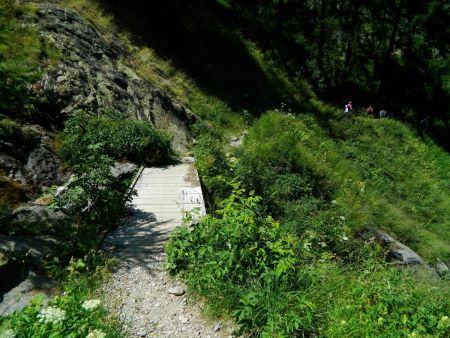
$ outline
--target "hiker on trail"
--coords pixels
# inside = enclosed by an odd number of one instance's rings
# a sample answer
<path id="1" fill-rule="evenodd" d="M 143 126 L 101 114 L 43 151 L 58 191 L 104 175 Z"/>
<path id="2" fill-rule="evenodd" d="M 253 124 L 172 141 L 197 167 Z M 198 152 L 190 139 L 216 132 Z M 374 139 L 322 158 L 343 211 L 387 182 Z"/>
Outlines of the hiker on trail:
<path id="1" fill-rule="evenodd" d="M 381 118 L 386 117 L 386 112 L 383 108 L 381 111 L 380 109 L 379 116 Z"/>
<path id="2" fill-rule="evenodd" d="M 349 103 L 347 105 L 349 109 L 350 112 L 353 111 L 352 101 L 349 101 Z"/>
<path id="3" fill-rule="evenodd" d="M 348 113 L 352 111 L 353 109 L 352 105 L 352 101 L 350 101 L 345 105 L 344 109 L 344 113 Z"/>
<path id="4" fill-rule="evenodd" d="M 372 104 L 371 103 L 367 109 L 366 107 L 366 113 L 369 115 L 373 115 L 374 111 L 373 106 L 372 108 Z"/>

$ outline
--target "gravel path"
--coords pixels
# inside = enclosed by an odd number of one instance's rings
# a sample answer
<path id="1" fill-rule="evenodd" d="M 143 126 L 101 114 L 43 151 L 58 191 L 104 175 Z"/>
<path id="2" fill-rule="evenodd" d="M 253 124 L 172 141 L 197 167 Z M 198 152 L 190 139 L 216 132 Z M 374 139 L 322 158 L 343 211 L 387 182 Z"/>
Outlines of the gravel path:
<path id="1" fill-rule="evenodd" d="M 196 304 L 191 304 L 186 296 L 184 285 L 174 280 L 170 279 L 162 269 L 148 269 L 139 264 L 134 266 L 122 266 L 115 273 L 109 284 L 105 286 L 104 295 L 110 302 L 119 315 L 119 319 L 123 324 L 124 331 L 131 337 L 206 337 L 232 337 L 230 331 L 226 329 L 226 324 L 208 321 L 201 316 L 201 308 Z"/>
<path id="2" fill-rule="evenodd" d="M 103 248 L 119 259 L 119 267 L 103 290 L 104 296 L 122 323 L 124 331 L 131 337 L 211 337 L 232 337 L 229 323 L 210 322 L 200 315 L 200 305 L 189 302 L 184 285 L 180 281 L 170 278 L 164 270 L 163 265 L 165 260 L 164 245 L 171 231 L 181 224 L 184 211 L 198 207 L 204 214 L 204 205 L 197 173 L 192 160 L 188 159 L 179 164 L 161 168 L 145 168 L 135 185 L 138 195 L 132 200 L 130 217 L 124 220 L 119 227 L 104 240 Z"/>

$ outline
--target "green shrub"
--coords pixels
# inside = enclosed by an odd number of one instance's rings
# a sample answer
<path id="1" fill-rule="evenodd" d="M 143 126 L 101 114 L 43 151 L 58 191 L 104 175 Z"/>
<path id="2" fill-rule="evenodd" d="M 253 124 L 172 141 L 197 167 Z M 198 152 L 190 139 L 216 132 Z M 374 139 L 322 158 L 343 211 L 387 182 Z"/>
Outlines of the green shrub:
<path id="1" fill-rule="evenodd" d="M 257 330 L 268 325 L 267 330 L 279 333 L 288 333 L 292 329 L 291 325 L 300 326 L 301 319 L 292 323 L 284 318 L 276 320 L 277 313 L 271 313 L 271 308 L 262 308 L 262 312 L 267 311 L 266 315 L 253 319 L 254 314 L 251 309 L 255 302 L 276 302 L 275 297 L 268 301 L 269 294 L 266 288 L 275 288 L 286 297 L 287 303 L 298 296 L 282 290 L 282 281 L 289 271 L 295 269 L 294 239 L 283 234 L 278 223 L 271 218 L 263 216 L 259 205 L 260 197 L 254 196 L 244 197 L 244 191 L 235 183 L 233 193 L 222 202 L 221 209 L 216 211 L 217 217 L 206 216 L 194 228 L 191 232 L 182 227 L 171 235 L 171 239 L 166 248 L 167 254 L 167 266 L 170 272 L 175 273 L 183 271 L 187 277 L 189 286 L 199 294 L 210 299 L 211 295 L 220 295 L 215 301 L 219 307 L 223 305 L 230 311 L 235 310 L 235 316 L 244 331 Z M 251 287 L 251 283 L 260 283 L 265 286 L 257 294 Z M 288 308 L 282 309 L 292 316 Z"/>
<path id="2" fill-rule="evenodd" d="M 105 261 L 96 262 L 96 267 L 93 271 L 81 273 L 86 264 L 81 260 L 73 260 L 67 269 L 68 273 L 67 278 L 63 285 L 63 293 L 52 298 L 48 305 L 43 306 L 43 297 L 37 296 L 29 306 L 8 316 L 0 317 L 0 336 L 11 337 L 31 337 L 35 338 L 60 337 L 122 337 L 118 323 L 111 316 L 104 305 L 107 300 L 99 299 L 98 289 L 105 281 L 109 274 L 111 262 Z"/>
<path id="3" fill-rule="evenodd" d="M 181 274 L 194 294 L 208 301 L 208 309 L 217 314 L 232 316 L 239 327 L 239 333 L 254 337 L 289 337 L 319 335 L 330 337 L 343 336 L 347 337 L 378 336 L 388 337 L 415 334 L 445 337 L 448 330 L 447 313 L 450 303 L 448 282 L 440 280 L 425 270 L 424 275 L 397 270 L 382 263 L 377 251 L 351 236 L 344 216 L 339 216 L 341 209 L 337 206 L 329 210 L 323 210 L 314 217 L 305 217 L 302 230 L 293 235 L 289 230 L 262 212 L 261 198 L 252 195 L 245 197 L 244 191 L 235 184 L 233 193 L 222 203 L 215 216 L 206 216 L 190 230 L 181 227 L 173 233 L 166 247 L 167 257 L 167 267 L 171 273 Z"/>
<path id="4" fill-rule="evenodd" d="M 93 116 L 79 110 L 71 116 L 66 122 L 62 138 L 63 138 L 61 154 L 69 163 L 73 165 L 83 160 L 83 158 L 90 155 L 89 146 L 96 145 L 98 152 L 111 157 L 117 160 L 122 159 L 126 159 L 142 163 L 156 163 L 168 160 L 172 154 L 170 146 L 170 141 L 168 136 L 152 128 L 150 124 L 142 121 L 129 120 L 116 113 L 114 114 L 110 113 L 104 116 Z"/>

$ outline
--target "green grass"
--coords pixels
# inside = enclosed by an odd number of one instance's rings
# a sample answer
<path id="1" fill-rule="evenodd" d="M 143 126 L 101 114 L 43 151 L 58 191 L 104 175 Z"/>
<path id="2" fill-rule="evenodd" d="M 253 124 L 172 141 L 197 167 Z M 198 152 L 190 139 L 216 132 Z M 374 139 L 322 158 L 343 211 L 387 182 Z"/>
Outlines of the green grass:
<path id="1" fill-rule="evenodd" d="M 60 53 L 49 42 L 41 40 L 38 32 L 31 23 L 37 7 L 33 4 L 23 4 L 19 5 L 15 2 L 11 0 L 5 0 L 0 3 L 0 95 L 2 98 L 0 105 L 1 113 L 13 117 L 17 117 L 30 116 L 26 114 L 33 110 L 33 105 L 39 100 L 29 94 L 29 86 L 34 82 L 38 80 L 43 73 L 43 68 L 56 65 Z"/>
<path id="2" fill-rule="evenodd" d="M 447 280 L 440 280 L 425 270 L 400 270 L 382 263 L 375 248 L 351 238 L 345 223 L 339 216 L 342 211 L 338 206 L 322 216 L 322 220 L 308 226 L 302 236 L 295 236 L 281 224 L 265 214 L 261 198 L 253 195 L 246 196 L 245 192 L 235 183 L 232 194 L 222 202 L 215 216 L 206 216 L 190 230 L 180 228 L 174 232 L 166 248 L 168 256 L 167 265 L 170 272 L 181 274 L 193 294 L 207 301 L 207 311 L 213 314 L 232 316 L 239 327 L 238 333 L 251 337 L 284 337 L 317 335 L 325 337 L 359 337 L 363 336 L 392 337 L 424 336 L 429 337 L 446 337 L 450 332 L 450 322 L 448 316 L 450 290 Z M 353 254 L 358 254 L 359 258 L 348 259 Z"/>
<path id="3" fill-rule="evenodd" d="M 332 202 L 341 207 L 350 227 L 356 230 L 367 224 L 385 230 L 407 244 L 430 261 L 439 258 L 446 260 L 450 259 L 450 241 L 448 229 L 450 225 L 450 199 L 447 193 L 450 183 L 450 160 L 445 152 L 429 141 L 419 138 L 412 129 L 401 123 L 390 119 L 375 120 L 363 117 L 344 119 L 330 117 L 328 128 L 320 128 L 315 119 L 310 116 L 291 117 L 280 113 L 269 113 L 261 118 L 250 130 L 243 148 L 239 154 L 238 177 L 250 188 L 267 198 L 267 204 L 281 205 L 271 210 L 282 215 L 288 212 L 283 209 L 282 202 L 293 202 L 288 198 L 283 201 L 277 200 L 276 190 L 288 189 L 287 183 L 278 186 L 274 178 L 280 175 L 297 174 L 301 177 L 306 177 L 307 191 L 301 191 L 297 203 L 301 203 L 301 199 L 308 196 L 320 198 L 326 206 Z"/>

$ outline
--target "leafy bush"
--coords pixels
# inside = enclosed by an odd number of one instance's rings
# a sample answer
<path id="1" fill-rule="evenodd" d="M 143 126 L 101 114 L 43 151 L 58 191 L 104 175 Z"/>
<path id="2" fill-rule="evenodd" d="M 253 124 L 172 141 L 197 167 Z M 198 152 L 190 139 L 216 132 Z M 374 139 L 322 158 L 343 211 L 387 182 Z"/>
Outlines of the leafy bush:
<path id="1" fill-rule="evenodd" d="M 236 310 L 235 315 L 243 330 L 256 330 L 267 325 L 266 331 L 279 334 L 291 332 L 293 326 L 301 326 L 300 319 L 292 322 L 284 318 L 277 320 L 278 313 L 274 313 L 270 307 L 259 309 L 266 314 L 256 317 L 252 307 L 258 308 L 258 302 L 273 304 L 281 300 L 272 291 L 280 292 L 286 299 L 286 307 L 282 309 L 292 316 L 292 310 L 287 306 L 293 299 L 297 299 L 296 295 L 283 290 L 283 279 L 288 271 L 294 269 L 295 258 L 293 238 L 283 235 L 278 224 L 270 217 L 263 216 L 259 205 L 260 197 L 254 196 L 244 197 L 244 190 L 240 189 L 238 184 L 234 184 L 234 189 L 231 195 L 223 201 L 220 209 L 216 211 L 217 217 L 206 216 L 197 224 L 191 232 L 182 227 L 171 235 L 171 239 L 166 248 L 167 254 L 167 268 L 173 273 L 183 271 L 188 279 L 188 283 L 197 293 L 209 298 L 213 295 L 220 294 L 218 302 L 230 310 Z M 261 283 L 260 292 L 252 291 L 252 283 Z"/>
<path id="2" fill-rule="evenodd" d="M 59 250 L 56 250 L 59 264 L 65 264 L 72 255 L 79 256 L 98 245 L 98 234 L 102 231 L 114 227 L 116 220 L 123 212 L 125 203 L 130 196 L 126 195 L 129 181 L 121 181 L 113 177 L 110 168 L 114 161 L 110 158 L 100 153 L 93 152 L 90 157 L 86 158 L 79 164 L 73 167 L 75 178 L 57 200 L 58 206 L 64 210 L 68 215 L 72 216 L 75 226 L 68 226 L 60 236 Z"/>
<path id="3" fill-rule="evenodd" d="M 291 337 L 312 335 L 358 337 L 366 335 L 403 336 L 410 334 L 426 334 L 443 338 L 448 333 L 447 310 L 450 304 L 448 283 L 430 274 L 420 275 L 400 271 L 382 264 L 380 258 L 368 248 L 361 248 L 363 242 L 352 239 L 344 217 L 338 216 L 339 208 L 320 213 L 320 216 L 306 218 L 302 231 L 293 236 L 288 229 L 264 214 L 260 197 L 251 195 L 247 198 L 242 188 L 235 184 L 231 195 L 223 201 L 215 216 L 206 216 L 190 230 L 181 227 L 173 233 L 166 247 L 168 268 L 170 272 L 182 274 L 193 293 L 208 301 L 209 309 L 215 313 L 232 315 L 239 327 L 239 333 L 255 337 Z"/>
<path id="4" fill-rule="evenodd" d="M 93 116 L 81 111 L 77 111 L 66 122 L 63 134 L 63 141 L 61 151 L 62 156 L 72 165 L 76 164 L 91 153 L 89 147 L 95 145 L 98 152 L 116 159 L 126 159 L 142 163 L 156 163 L 168 160 L 172 154 L 170 146 L 170 141 L 167 135 L 153 129 L 149 123 L 143 121 L 129 120 L 119 114 L 114 112 L 99 116 Z"/>
<path id="5" fill-rule="evenodd" d="M 111 262 L 107 261 L 96 262 L 97 267 L 93 271 L 81 273 L 86 263 L 73 260 L 68 267 L 69 272 L 63 287 L 64 293 L 51 299 L 48 305 L 43 305 L 43 297 L 37 296 L 29 306 L 8 316 L 0 317 L 0 336 L 11 337 L 40 337 L 44 338 L 51 337 L 88 337 L 92 338 L 109 337 L 122 337 L 118 323 L 113 320 L 104 305 L 105 300 L 98 299 L 98 288 L 102 285 L 109 274 Z"/>

